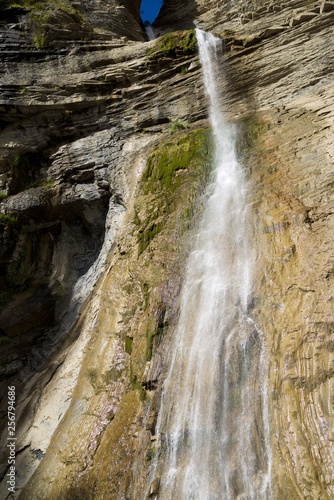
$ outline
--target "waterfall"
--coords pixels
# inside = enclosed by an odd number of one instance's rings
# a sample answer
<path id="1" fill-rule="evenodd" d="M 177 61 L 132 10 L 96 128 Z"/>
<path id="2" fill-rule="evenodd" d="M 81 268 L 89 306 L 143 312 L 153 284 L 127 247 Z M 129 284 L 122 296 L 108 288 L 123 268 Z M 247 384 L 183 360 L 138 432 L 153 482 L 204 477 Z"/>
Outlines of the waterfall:
<path id="1" fill-rule="evenodd" d="M 149 41 L 153 40 L 157 38 L 155 29 L 154 29 L 152 25 L 148 23 L 148 24 L 145 25 L 145 30 Z"/>
<path id="2" fill-rule="evenodd" d="M 247 185 L 245 175 L 236 155 L 235 147 L 236 133 L 225 120 L 220 108 L 221 99 L 217 85 L 217 73 L 221 56 L 221 41 L 210 34 L 196 29 L 206 94 L 208 99 L 210 119 L 215 145 L 215 166 L 213 180 L 208 189 L 206 205 L 188 261 L 180 302 L 180 316 L 172 343 L 170 366 L 163 390 L 162 402 L 158 422 L 158 446 L 154 474 L 161 482 L 156 498 L 184 500 L 247 499 L 270 499 L 270 457 L 267 388 L 268 371 L 266 346 L 263 333 L 248 315 L 252 265 L 252 260 L 248 234 L 249 216 L 247 209 Z"/>

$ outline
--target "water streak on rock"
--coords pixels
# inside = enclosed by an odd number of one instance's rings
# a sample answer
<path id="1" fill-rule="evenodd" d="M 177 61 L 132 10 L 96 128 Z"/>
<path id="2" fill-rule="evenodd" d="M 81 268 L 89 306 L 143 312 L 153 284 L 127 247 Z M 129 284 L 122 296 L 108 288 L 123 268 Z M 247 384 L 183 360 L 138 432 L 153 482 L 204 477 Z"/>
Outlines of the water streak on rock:
<path id="1" fill-rule="evenodd" d="M 247 184 L 245 175 L 236 155 L 234 130 L 225 120 L 220 108 L 221 99 L 216 83 L 221 57 L 221 41 L 210 34 L 197 29 L 197 38 L 216 151 L 213 181 L 208 190 L 206 206 L 192 252 L 189 256 L 181 298 L 179 323 L 174 336 L 169 372 L 166 379 L 158 427 L 160 450 L 155 466 L 155 475 L 161 477 L 158 499 L 230 499 L 234 498 L 261 499 L 270 498 L 270 465 L 269 424 L 267 402 L 267 381 L 268 375 L 266 347 L 263 334 L 247 314 L 250 293 L 252 262 L 252 254 L 248 241 L 249 216 L 247 208 Z"/>
<path id="2" fill-rule="evenodd" d="M 149 41 L 154 40 L 157 38 L 155 29 L 153 28 L 151 24 L 147 24 L 145 27 L 146 35 L 147 33 L 148 39 Z"/>

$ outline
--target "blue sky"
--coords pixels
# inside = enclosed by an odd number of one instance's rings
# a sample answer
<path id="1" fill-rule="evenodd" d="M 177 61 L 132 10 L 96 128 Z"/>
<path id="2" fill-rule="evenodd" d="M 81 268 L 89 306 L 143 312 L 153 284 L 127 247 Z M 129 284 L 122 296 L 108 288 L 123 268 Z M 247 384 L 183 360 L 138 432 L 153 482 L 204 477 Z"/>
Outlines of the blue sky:
<path id="1" fill-rule="evenodd" d="M 148 20 L 152 23 L 156 18 L 163 2 L 163 0 L 142 0 L 140 12 L 141 12 L 141 17 L 144 22 Z"/>

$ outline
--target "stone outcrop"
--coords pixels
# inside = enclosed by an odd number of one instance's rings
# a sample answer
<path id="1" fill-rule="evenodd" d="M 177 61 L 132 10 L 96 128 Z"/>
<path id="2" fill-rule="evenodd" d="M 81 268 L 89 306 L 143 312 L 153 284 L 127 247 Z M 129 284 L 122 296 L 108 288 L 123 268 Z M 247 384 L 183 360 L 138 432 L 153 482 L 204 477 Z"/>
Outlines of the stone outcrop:
<path id="1" fill-rule="evenodd" d="M 269 385 L 273 498 L 330 498 L 334 495 L 331 385 L 333 381 L 333 144 L 333 82 L 332 34 L 334 3 L 326 1 L 248 2 L 166 1 L 154 26 L 164 37 L 148 43 L 139 18 L 139 3 L 80 1 L 61 9 L 53 4 L 43 12 L 24 8 L 6 9 L 0 29 L 0 86 L 1 298 L 0 324 L 2 396 L 6 395 L 7 385 L 16 384 L 18 396 L 17 484 L 23 498 L 143 498 L 150 486 L 153 497 L 158 494 L 158 482 L 149 485 L 149 471 L 155 451 L 155 428 L 170 338 L 177 318 L 177 300 L 188 243 L 201 207 L 200 200 L 212 149 L 206 134 L 206 104 L 192 32 L 171 32 L 191 29 L 197 25 L 225 39 L 225 70 L 220 83 L 228 118 L 239 127 L 239 156 L 247 169 L 252 187 L 250 201 L 254 216 L 254 245 L 257 249 L 251 316 L 265 335 L 270 353 Z M 3 454 L 1 473 L 6 474 L 6 458 Z M 4 406 L 1 413 L 4 431 L 6 426 Z"/>

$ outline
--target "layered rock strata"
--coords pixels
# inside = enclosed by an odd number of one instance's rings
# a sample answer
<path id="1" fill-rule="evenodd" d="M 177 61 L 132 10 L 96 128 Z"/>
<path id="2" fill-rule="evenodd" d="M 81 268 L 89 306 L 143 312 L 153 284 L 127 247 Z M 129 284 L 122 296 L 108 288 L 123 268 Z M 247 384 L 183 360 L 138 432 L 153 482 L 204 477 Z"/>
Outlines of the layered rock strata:
<path id="1" fill-rule="evenodd" d="M 44 27 L 45 46 L 37 49 L 27 11 L 9 11 L 7 23 L 1 26 L 1 178 L 2 186 L 1 253 L 3 304 L 1 315 L 2 373 L 7 383 L 18 387 L 18 487 L 22 488 L 36 469 L 21 498 L 144 498 L 147 491 L 158 496 L 158 482 L 150 484 L 150 465 L 155 451 L 155 427 L 170 337 L 177 318 L 177 300 L 187 245 L 200 205 L 200 176 L 210 161 L 210 145 L 203 130 L 206 111 L 199 65 L 189 34 L 184 33 L 147 43 L 132 40 L 143 40 L 137 5 L 130 11 L 125 4 L 111 2 L 110 18 L 107 3 L 76 2 L 76 12 L 51 13 L 67 29 Z M 269 366 L 273 498 L 330 498 L 334 495 L 332 421 L 333 331 L 333 87 L 332 33 L 334 4 L 330 2 L 182 2 L 168 0 L 154 26 L 161 32 L 191 28 L 196 24 L 225 39 L 225 75 L 220 83 L 229 120 L 236 123 L 239 131 L 239 155 L 249 173 L 257 258 L 251 316 L 266 337 L 270 355 Z M 165 176 L 166 157 L 173 168 Z M 7 473 L 4 454 L 2 474 Z M 171 136 L 170 130 L 184 129 Z"/>

